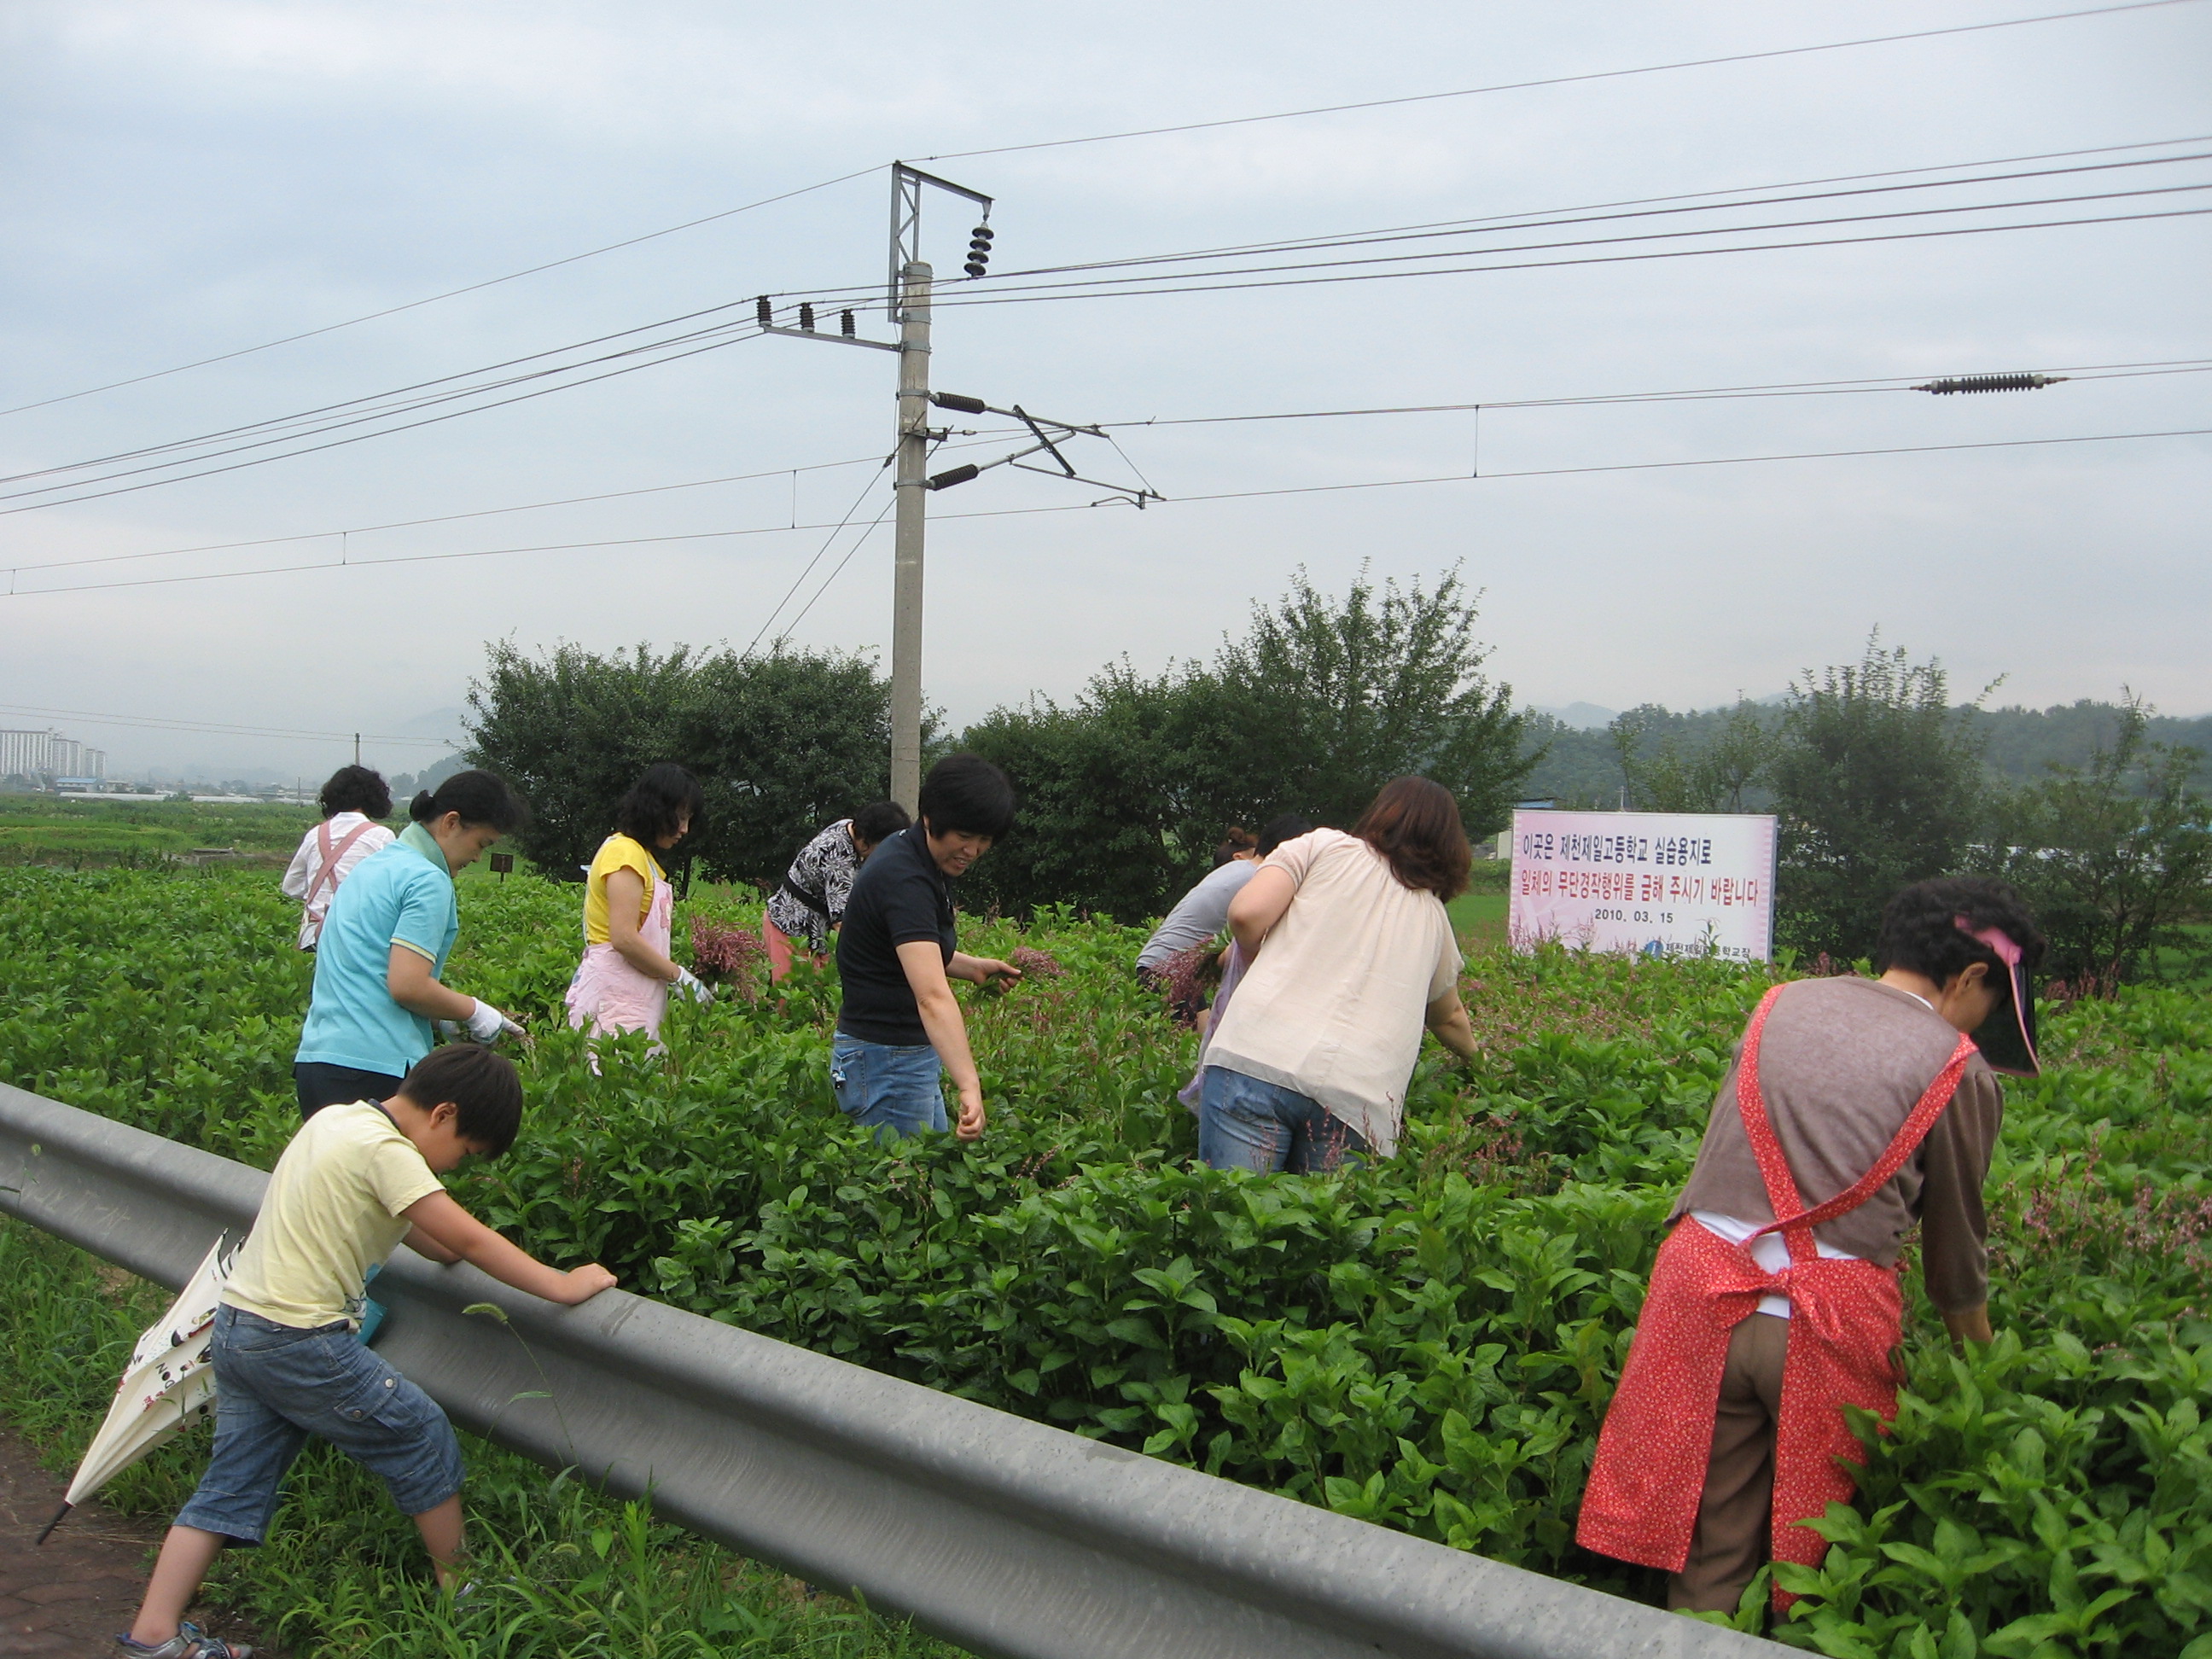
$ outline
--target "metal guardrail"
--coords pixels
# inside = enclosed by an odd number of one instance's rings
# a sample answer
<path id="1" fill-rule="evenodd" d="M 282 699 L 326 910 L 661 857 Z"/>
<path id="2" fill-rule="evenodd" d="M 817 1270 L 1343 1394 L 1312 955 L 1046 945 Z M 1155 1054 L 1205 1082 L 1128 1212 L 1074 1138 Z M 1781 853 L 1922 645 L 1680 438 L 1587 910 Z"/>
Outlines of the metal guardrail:
<path id="1" fill-rule="evenodd" d="M 622 1497 L 647 1492 L 659 1515 L 816 1583 L 859 1589 L 871 1603 L 993 1659 L 1338 1659 L 1382 1654 L 1423 1659 L 1757 1659 L 1771 1644 L 1134 1454 L 613 1290 L 569 1310 L 507 1289 L 466 1266 L 439 1267 L 402 1249 L 376 1283 L 389 1313 L 377 1346 L 465 1427 L 553 1468 L 574 1465 Z M 157 1283 L 179 1287 L 221 1230 L 250 1226 L 267 1176 L 245 1166 L 0 1084 L 0 1208 Z M 498 1304 L 507 1322 L 462 1310 L 481 1301 Z"/>

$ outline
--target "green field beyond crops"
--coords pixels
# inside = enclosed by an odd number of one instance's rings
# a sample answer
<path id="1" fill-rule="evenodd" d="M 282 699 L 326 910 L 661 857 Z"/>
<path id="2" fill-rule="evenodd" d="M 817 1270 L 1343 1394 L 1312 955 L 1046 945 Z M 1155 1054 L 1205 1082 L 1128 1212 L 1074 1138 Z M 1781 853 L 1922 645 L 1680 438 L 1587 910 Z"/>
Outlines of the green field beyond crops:
<path id="1" fill-rule="evenodd" d="M 39 862 L 94 866 L 186 855 L 202 849 L 224 849 L 240 854 L 288 860 L 318 815 L 308 806 L 272 803 L 198 803 L 147 798 L 142 802 L 92 801 L 32 795 L 0 794 L 0 862 Z"/>
<path id="2" fill-rule="evenodd" d="M 602 1259 L 633 1289 L 766 1334 L 1455 1547 L 1632 1595 L 1654 1585 L 1571 1546 L 1575 1507 L 1671 1193 L 1686 1174 L 1732 1040 L 1769 977 L 1714 963 L 1474 954 L 1463 984 L 1483 1053 L 1463 1072 L 1431 1047 L 1413 1084 L 1404 1149 L 1391 1163 L 1337 1178 L 1255 1178 L 1194 1168 L 1194 1122 L 1174 1098 L 1194 1054 L 1127 971 L 1141 933 L 1044 915 L 1032 931 L 971 923 L 969 949 L 1047 951 L 1062 969 L 969 1006 L 994 1119 L 979 1146 L 931 1138 L 886 1150 L 848 1132 L 831 1106 L 825 1069 L 835 984 L 803 977 L 787 996 L 674 1010 L 665 1062 L 628 1041 L 595 1078 L 556 1013 L 577 948 L 577 890 L 469 872 L 452 982 L 531 1021 L 530 1115 L 510 1157 L 454 1177 L 464 1200 L 555 1262 Z M 2212 1025 L 2197 995 L 2150 988 L 2047 1012 L 2050 1073 L 2012 1085 L 1992 1189 L 1994 1347 L 1956 1358 L 1911 1282 L 1907 1393 L 1893 1435 L 1875 1445 L 1860 1508 L 1827 1523 L 1838 1545 L 1780 1638 L 1828 1654 L 1895 1658 L 2212 1656 L 2212 1452 L 2200 1411 L 2211 1389 Z M 268 1165 L 296 1122 L 288 1067 L 309 977 L 271 872 L 0 869 L 0 1078 L 227 1155 Z M 484 1458 L 471 1495 L 527 1570 L 503 1596 L 498 1644 L 437 1638 L 441 1653 L 699 1653 L 895 1651 L 897 1631 L 807 1625 L 760 1575 L 499 1456 Z M 419 1568 L 407 1536 L 367 1486 L 325 1460 L 305 1465 L 281 1547 L 229 1559 L 222 1591 L 319 1654 L 420 1653 L 441 1616 L 399 1583 Z M 72 1455 L 96 1418 L 137 1311 L 105 1302 L 80 1258 L 11 1230 L 0 1237 L 0 1407 Z M 175 1499 L 198 1452 L 181 1447 L 124 1493 L 151 1506 Z M 653 1640 L 606 1621 L 658 1607 Z M 744 926 L 753 912 L 702 895 L 696 908 Z"/>

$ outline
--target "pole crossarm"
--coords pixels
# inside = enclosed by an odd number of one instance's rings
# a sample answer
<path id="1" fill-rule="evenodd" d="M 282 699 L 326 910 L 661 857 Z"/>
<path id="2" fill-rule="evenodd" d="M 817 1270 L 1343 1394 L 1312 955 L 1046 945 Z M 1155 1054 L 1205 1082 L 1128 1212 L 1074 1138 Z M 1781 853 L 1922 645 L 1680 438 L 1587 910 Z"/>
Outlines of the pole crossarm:
<path id="1" fill-rule="evenodd" d="M 401 1249 L 376 1281 L 388 1314 L 376 1346 L 465 1427 L 556 1469 L 572 1467 L 620 1497 L 647 1495 L 659 1516 L 813 1583 L 850 1590 L 989 1659 L 1756 1659 L 1780 1651 L 1771 1644 L 1164 1462 L 614 1290 L 568 1309 L 508 1289 L 467 1266 L 440 1267 Z M 219 1233 L 249 1228 L 268 1177 L 256 1170 L 0 1084 L 0 1210 L 163 1285 L 181 1287 Z"/>
<path id="2" fill-rule="evenodd" d="M 799 329 L 779 325 L 769 325 L 761 327 L 762 333 L 802 339 L 819 341 L 896 353 L 905 349 L 898 343 L 876 341 L 855 336 Z"/>

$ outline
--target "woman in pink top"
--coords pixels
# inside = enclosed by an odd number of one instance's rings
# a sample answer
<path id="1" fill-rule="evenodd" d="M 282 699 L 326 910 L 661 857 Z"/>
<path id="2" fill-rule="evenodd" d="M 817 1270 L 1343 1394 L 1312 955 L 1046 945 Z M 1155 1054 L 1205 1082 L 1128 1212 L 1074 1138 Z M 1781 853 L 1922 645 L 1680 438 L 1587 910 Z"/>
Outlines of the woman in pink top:
<path id="1" fill-rule="evenodd" d="M 1230 904 L 1229 922 L 1251 966 L 1207 1041 L 1200 1096 L 1200 1158 L 1210 1166 L 1298 1172 L 1330 1169 L 1370 1153 L 1385 1158 L 1395 1153 L 1407 1086 L 1425 1027 L 1461 1055 L 1473 1055 L 1473 1032 L 1455 988 L 1461 961 L 1444 902 L 1465 888 L 1472 857 L 1455 800 L 1429 779 L 1407 775 L 1386 785 L 1350 834 L 1323 828 L 1281 844 Z"/>

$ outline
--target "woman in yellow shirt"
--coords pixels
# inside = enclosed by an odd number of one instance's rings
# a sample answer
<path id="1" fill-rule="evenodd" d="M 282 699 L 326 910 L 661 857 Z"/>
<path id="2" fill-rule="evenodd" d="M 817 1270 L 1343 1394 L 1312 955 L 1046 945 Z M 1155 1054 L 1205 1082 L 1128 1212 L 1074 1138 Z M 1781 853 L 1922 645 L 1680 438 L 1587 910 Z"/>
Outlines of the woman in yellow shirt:
<path id="1" fill-rule="evenodd" d="M 617 830 L 602 843 L 588 871 L 584 904 L 585 953 L 566 996 L 571 1027 L 588 1027 L 591 1036 L 642 1030 L 658 1037 L 672 986 L 680 986 L 698 1002 L 711 1001 L 711 990 L 670 957 L 672 890 L 655 854 L 674 848 L 703 811 L 703 796 L 697 781 L 680 766 L 662 762 L 649 767 L 617 806 Z"/>

